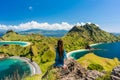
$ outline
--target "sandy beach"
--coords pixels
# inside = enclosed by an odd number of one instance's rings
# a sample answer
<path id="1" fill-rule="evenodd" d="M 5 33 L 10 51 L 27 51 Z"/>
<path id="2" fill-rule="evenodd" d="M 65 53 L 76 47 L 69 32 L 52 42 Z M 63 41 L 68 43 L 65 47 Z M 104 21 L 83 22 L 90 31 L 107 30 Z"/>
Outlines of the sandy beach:
<path id="1" fill-rule="evenodd" d="M 100 44 L 104 44 L 102 43 L 96 43 L 94 44 L 90 44 L 90 46 L 95 46 Z"/>

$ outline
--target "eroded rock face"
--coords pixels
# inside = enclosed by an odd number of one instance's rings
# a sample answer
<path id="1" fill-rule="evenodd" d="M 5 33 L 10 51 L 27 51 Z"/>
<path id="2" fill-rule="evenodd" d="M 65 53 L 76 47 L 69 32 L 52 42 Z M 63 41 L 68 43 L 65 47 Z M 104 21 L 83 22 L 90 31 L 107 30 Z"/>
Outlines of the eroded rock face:
<path id="1" fill-rule="evenodd" d="M 111 73 L 111 80 L 120 80 L 120 66 L 118 66 L 114 68 Z"/>
<path id="2" fill-rule="evenodd" d="M 54 73 L 58 76 L 60 77 L 56 79 L 61 80 L 94 80 L 99 77 L 101 77 L 105 74 L 95 70 L 87 70 L 80 65 L 79 63 L 74 60 L 68 60 L 64 63 L 67 65 L 68 69 L 66 70 L 60 67 L 61 68 L 56 68 L 55 71 L 56 69 L 56 73 Z M 48 72 L 44 77 L 44 78 L 47 77 L 47 74 L 48 76 L 50 71 L 48 71 Z M 54 69 L 53 67 L 51 70 Z M 49 80 L 48 77 L 47 79 Z"/>
<path id="3" fill-rule="evenodd" d="M 105 74 L 95 70 L 89 70 L 88 69 L 87 74 L 86 80 L 94 80 L 99 77 L 101 77 Z"/>

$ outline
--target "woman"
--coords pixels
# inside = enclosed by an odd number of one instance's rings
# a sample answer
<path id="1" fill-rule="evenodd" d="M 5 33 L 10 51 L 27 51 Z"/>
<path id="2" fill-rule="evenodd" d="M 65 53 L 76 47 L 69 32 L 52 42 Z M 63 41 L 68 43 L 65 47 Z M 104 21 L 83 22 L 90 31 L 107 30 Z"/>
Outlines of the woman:
<path id="1" fill-rule="evenodd" d="M 56 55 L 55 62 L 54 66 L 57 67 L 64 67 L 62 68 L 67 69 L 67 67 L 64 63 L 64 62 L 67 58 L 66 53 L 63 47 L 63 41 L 62 40 L 58 40 L 56 51 Z"/>

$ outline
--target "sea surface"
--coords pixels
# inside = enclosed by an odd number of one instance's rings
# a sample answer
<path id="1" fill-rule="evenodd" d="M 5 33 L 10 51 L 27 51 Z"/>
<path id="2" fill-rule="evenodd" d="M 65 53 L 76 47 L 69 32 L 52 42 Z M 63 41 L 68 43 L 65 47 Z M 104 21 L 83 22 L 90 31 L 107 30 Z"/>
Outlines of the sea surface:
<path id="1" fill-rule="evenodd" d="M 7 80 L 5 79 L 13 80 L 17 80 L 30 75 L 31 74 L 31 70 L 29 64 L 26 62 L 18 59 L 10 58 L 6 58 L 8 59 L 4 59 L 0 60 L 0 80 Z"/>
<path id="2" fill-rule="evenodd" d="M 115 58 L 115 57 L 119 59 L 120 59 L 120 42 L 115 42 L 111 43 L 104 43 L 92 45 L 91 44 L 92 50 L 85 49 L 83 50 L 73 51 L 70 56 L 74 58 L 74 59 L 78 59 L 86 54 L 91 52 L 99 56 L 107 58 Z"/>

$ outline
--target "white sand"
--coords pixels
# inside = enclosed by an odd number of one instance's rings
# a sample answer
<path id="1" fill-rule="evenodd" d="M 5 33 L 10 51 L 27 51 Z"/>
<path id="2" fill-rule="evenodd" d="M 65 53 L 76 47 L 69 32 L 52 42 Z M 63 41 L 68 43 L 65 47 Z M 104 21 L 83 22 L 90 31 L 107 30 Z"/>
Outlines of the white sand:
<path id="1" fill-rule="evenodd" d="M 90 46 L 95 46 L 100 44 L 104 44 L 102 43 L 97 43 L 95 44 L 90 44 Z"/>

